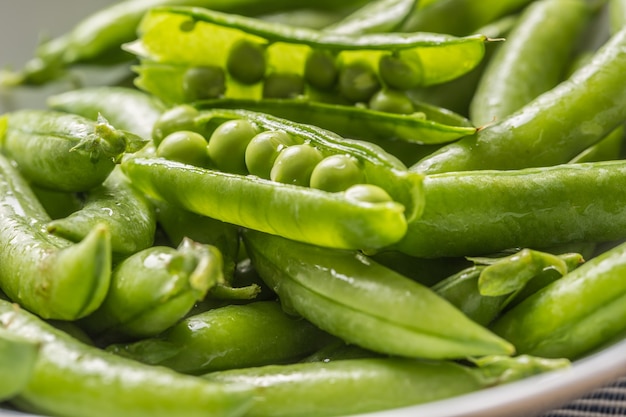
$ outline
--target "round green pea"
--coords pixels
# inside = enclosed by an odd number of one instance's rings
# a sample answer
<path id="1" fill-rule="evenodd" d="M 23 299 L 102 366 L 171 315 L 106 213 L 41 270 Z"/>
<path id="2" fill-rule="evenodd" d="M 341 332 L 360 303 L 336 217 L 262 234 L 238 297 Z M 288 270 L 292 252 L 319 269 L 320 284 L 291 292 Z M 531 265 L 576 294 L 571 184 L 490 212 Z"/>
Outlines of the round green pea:
<path id="1" fill-rule="evenodd" d="M 343 154 L 339 154 L 326 157 L 319 163 L 315 167 L 312 172 L 310 182 L 310 187 L 332 192 L 336 192 L 343 191 L 356 184 L 362 183 L 364 179 L 364 175 L 357 161 L 354 157 Z"/>
<path id="2" fill-rule="evenodd" d="M 278 182 L 302 186 L 309 186 L 312 171 L 315 167 L 323 158 L 321 152 L 314 147 L 308 144 L 298 144 L 286 148 L 281 151 L 277 157 L 270 172 L 270 180 Z"/>
<path id="3" fill-rule="evenodd" d="M 264 46 L 246 39 L 240 39 L 234 43 L 229 53 L 226 66 L 229 73 L 237 80 L 246 84 L 253 84 L 262 80 L 265 74 L 266 64 L 265 50 Z"/>
<path id="4" fill-rule="evenodd" d="M 193 131 L 195 127 L 194 119 L 199 113 L 197 109 L 190 105 L 185 104 L 173 107 L 165 111 L 156 121 L 153 127 L 152 138 L 155 146 L 158 146 L 163 139 L 168 135 L 175 132 L 183 130 L 189 130 Z"/>
<path id="5" fill-rule="evenodd" d="M 269 180 L 272 167 L 279 153 L 285 148 L 297 144 L 293 137 L 284 131 L 277 130 L 275 131 L 265 131 L 258 134 L 252 138 L 245 151 L 245 162 L 249 173 Z"/>
<path id="6" fill-rule="evenodd" d="M 224 122 L 214 130 L 209 139 L 208 150 L 208 154 L 213 164 L 219 169 L 223 171 L 238 174 L 246 174 L 247 170 L 245 162 L 245 157 L 246 149 L 252 138 L 259 133 L 257 127 L 247 120 L 241 119 L 235 119 Z"/>
<path id="7" fill-rule="evenodd" d="M 335 62 L 335 58 L 330 52 L 321 50 L 312 50 L 309 54 L 305 63 L 304 74 L 304 79 L 313 87 L 322 90 L 329 90 L 334 86 L 338 75 L 338 70 Z"/>
<path id="8" fill-rule="evenodd" d="M 421 83 L 422 73 L 421 65 L 418 60 L 414 59 L 404 58 L 396 54 L 383 55 L 380 59 L 378 71 L 381 79 L 385 85 L 398 90 L 407 90 L 416 87 Z"/>
<path id="9" fill-rule="evenodd" d="M 179 131 L 170 134 L 165 137 L 158 146 L 156 150 L 156 156 L 183 163 L 202 167 L 208 165 L 209 159 L 207 153 L 207 142 L 205 138 L 197 132 L 189 131 Z"/>
<path id="10" fill-rule="evenodd" d="M 414 112 L 413 104 L 406 94 L 402 91 L 383 88 L 372 96 L 369 102 L 369 107 L 374 110 L 392 113 L 406 114 L 410 114 Z"/>
<path id="11" fill-rule="evenodd" d="M 183 90 L 187 99 L 192 101 L 219 97 L 224 94 L 226 87 L 226 78 L 224 70 L 217 66 L 199 66 L 190 68 L 183 74 Z"/>
<path id="12" fill-rule="evenodd" d="M 384 203 L 393 201 L 392 199 L 386 191 L 380 187 L 372 184 L 356 184 L 347 189 L 345 193 L 346 198 L 349 199 L 360 202 L 373 203 Z"/>
<path id="13" fill-rule="evenodd" d="M 374 93 L 380 89 L 380 83 L 376 73 L 370 64 L 365 61 L 356 61 L 346 65 L 340 70 L 338 81 L 339 91 L 342 96 L 352 102 L 366 102 L 371 98 Z"/>
<path id="14" fill-rule="evenodd" d="M 292 98 L 304 94 L 304 79 L 299 74 L 285 73 L 272 73 L 264 80 L 263 89 L 263 97 L 268 98 Z"/>

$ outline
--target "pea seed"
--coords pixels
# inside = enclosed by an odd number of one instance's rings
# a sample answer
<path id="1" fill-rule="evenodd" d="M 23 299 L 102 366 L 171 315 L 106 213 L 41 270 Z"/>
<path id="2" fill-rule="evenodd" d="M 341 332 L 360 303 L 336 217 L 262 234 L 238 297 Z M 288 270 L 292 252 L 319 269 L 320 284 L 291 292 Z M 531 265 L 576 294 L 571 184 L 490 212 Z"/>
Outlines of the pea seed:
<path id="1" fill-rule="evenodd" d="M 207 152 L 207 141 L 203 136 L 195 132 L 189 131 L 179 131 L 170 134 L 165 137 L 158 146 L 156 150 L 157 156 L 171 160 L 197 166 L 203 167 L 207 165 L 209 160 Z"/>
<path id="2" fill-rule="evenodd" d="M 183 89 L 188 100 L 192 101 L 212 98 L 216 98 L 224 94 L 226 87 L 225 71 L 221 68 L 216 66 L 200 66 L 194 67 L 188 69 L 183 76 Z"/>
<path id="3" fill-rule="evenodd" d="M 198 110 L 190 105 L 179 105 L 165 111 L 157 120 L 154 125 L 152 133 L 152 137 L 155 147 L 159 145 L 163 138 L 172 133 L 182 130 L 194 130 L 194 119 L 198 114 Z"/>
<path id="4" fill-rule="evenodd" d="M 266 66 L 265 50 L 263 46 L 246 39 L 241 39 L 236 42 L 231 49 L 227 61 L 227 71 L 237 80 L 246 84 L 253 84 L 261 81 L 265 74 Z"/>
<path id="5" fill-rule="evenodd" d="M 246 174 L 247 170 L 245 162 L 245 157 L 246 149 L 252 138 L 259 133 L 256 127 L 249 121 L 242 119 L 234 119 L 223 123 L 216 128 L 210 137 L 208 147 L 208 154 L 211 160 L 217 168 L 223 171 L 238 174 Z"/>
<path id="6" fill-rule="evenodd" d="M 356 201 L 360 202 L 377 203 L 381 203 L 393 201 L 389 194 L 385 190 L 378 186 L 370 184 L 358 184 L 346 189 L 345 194 L 346 198 Z"/>
<path id="7" fill-rule="evenodd" d="M 380 83 L 374 69 L 366 61 L 357 61 L 343 67 L 339 74 L 339 91 L 342 96 L 353 102 L 367 102 L 371 97 L 380 87 Z"/>
<path id="8" fill-rule="evenodd" d="M 379 61 L 379 74 L 384 84 L 392 88 L 400 90 L 406 90 L 417 86 L 421 83 L 422 71 L 419 61 L 401 57 L 394 54 L 382 56 Z"/>
<path id="9" fill-rule="evenodd" d="M 317 164 L 313 170 L 311 175 L 310 186 L 316 188 L 331 192 L 336 192 L 343 191 L 356 184 L 362 183 L 364 179 L 364 175 L 358 164 L 357 160 L 353 157 L 343 154 L 338 154 L 327 157 Z"/>
<path id="10" fill-rule="evenodd" d="M 369 103 L 369 107 L 374 110 L 392 113 L 406 114 L 410 114 L 414 112 L 413 104 L 405 93 L 401 91 L 388 89 L 384 88 L 373 95 Z"/>
<path id="11" fill-rule="evenodd" d="M 272 181 L 303 186 L 309 186 L 311 175 L 314 168 L 323 158 L 321 152 L 309 144 L 298 144 L 286 148 L 281 151 L 277 157 L 270 173 L 270 177 Z"/>
<path id="12" fill-rule="evenodd" d="M 245 154 L 245 161 L 249 173 L 269 180 L 272 167 L 278 155 L 283 149 L 296 143 L 293 137 L 284 131 L 266 131 L 258 134 L 251 140 L 246 149 Z"/>
<path id="13" fill-rule="evenodd" d="M 292 98 L 304 94 L 304 80 L 299 74 L 283 73 L 282 74 L 276 73 L 271 74 L 265 79 L 263 87 L 263 97 L 268 98 Z"/>
<path id="14" fill-rule="evenodd" d="M 333 87 L 337 78 L 338 71 L 335 64 L 335 59 L 328 51 L 312 50 L 308 56 L 305 64 L 304 75 L 305 81 L 312 86 L 321 90 L 328 90 Z"/>

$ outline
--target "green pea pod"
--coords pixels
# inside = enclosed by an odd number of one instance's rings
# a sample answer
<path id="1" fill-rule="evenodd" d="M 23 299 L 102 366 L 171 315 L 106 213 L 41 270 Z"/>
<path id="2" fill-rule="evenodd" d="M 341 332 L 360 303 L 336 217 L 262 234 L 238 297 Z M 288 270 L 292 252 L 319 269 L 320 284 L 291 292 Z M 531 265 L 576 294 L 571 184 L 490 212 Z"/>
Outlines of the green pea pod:
<path id="1" fill-rule="evenodd" d="M 626 163 L 622 160 L 591 163 L 565 164 L 551 167 L 504 171 L 491 170 L 443 173 L 426 176 L 424 180 L 424 197 L 427 203 L 421 217 L 409 223 L 405 237 L 395 245 L 395 249 L 413 256 L 428 257 L 469 256 L 483 255 L 517 247 L 544 248 L 566 243 L 583 241 L 600 242 L 626 238 L 626 224 L 623 210 L 626 199 L 622 183 L 626 170 Z M 461 204 L 458 196 L 464 196 Z"/>
<path id="2" fill-rule="evenodd" d="M 482 76 L 470 105 L 470 118 L 479 127 L 502 119 L 525 105 L 533 99 L 557 85 L 562 80 L 578 41 L 591 18 L 592 9 L 585 0 L 542 0 L 532 3 L 522 12 L 515 26 L 508 35 L 506 40 L 490 60 Z"/>
<path id="3" fill-rule="evenodd" d="M 116 128 L 131 132 L 145 139 L 150 139 L 153 125 L 166 107 L 158 100 L 138 90 L 125 87 L 108 87 L 90 87 L 72 90 L 54 95 L 47 98 L 46 103 L 53 110 L 76 114 L 92 120 L 97 120 L 100 114 Z"/>
<path id="4" fill-rule="evenodd" d="M 424 361 L 396 358 L 370 358 L 339 360 L 327 362 L 313 362 L 285 365 L 275 365 L 210 373 L 204 377 L 210 381 L 229 383 L 241 383 L 248 386 L 256 398 L 247 415 L 255 417 L 272 417 L 339 416 L 365 413 L 425 403 L 460 395 L 545 372 L 568 368 L 570 362 L 562 360 L 549 360 L 522 356 L 517 358 L 488 358 L 474 366 L 464 366 L 452 362 L 436 361 Z"/>
<path id="5" fill-rule="evenodd" d="M 568 162 L 571 163 L 575 163 L 594 162 L 606 160 L 615 160 L 619 159 L 623 149 L 626 129 L 624 125 L 617 127 L 600 141 L 584 150 Z"/>
<path id="6" fill-rule="evenodd" d="M 0 288 L 13 300 L 28 309 L 45 318 L 53 318 L 71 320 L 87 315 L 98 307 L 104 298 L 109 285 L 111 262 L 110 233 L 106 227 L 98 225 L 81 242 L 76 244 L 45 232 L 45 225 L 50 219 L 28 185 L 10 161 L 0 155 L 0 228 L 0 239 L 3 243 L 3 249 L 0 253 Z"/>
<path id="7" fill-rule="evenodd" d="M 115 129 L 103 117 L 94 122 L 81 116 L 48 110 L 19 110 L 4 115 L 0 120 L 0 151 L 17 163 L 24 176 L 37 185 L 55 190 L 74 192 L 87 190 L 101 184 L 112 171 L 120 157 L 126 152 L 135 152 L 145 145 L 146 141 L 133 134 Z"/>
<path id="8" fill-rule="evenodd" d="M 0 401 L 4 401 L 16 396 L 26 387 L 31 378 L 36 360 L 38 359 L 39 348 L 38 344 L 24 338 L 17 336 L 0 326 Z"/>
<path id="9" fill-rule="evenodd" d="M 621 244 L 589 260 L 578 268 L 524 300 L 493 323 L 491 327 L 494 331 L 513 343 L 519 352 L 550 357 L 578 358 L 608 342 L 617 335 L 623 335 L 626 328 L 626 301 L 626 282 L 623 278 L 626 267 L 626 244 Z"/>
<path id="10" fill-rule="evenodd" d="M 72 241 L 80 241 L 91 231 L 96 224 L 105 224 L 111 234 L 111 248 L 115 256 L 125 257 L 149 247 L 153 244 L 155 236 L 156 222 L 155 210 L 146 197 L 135 189 L 117 166 L 102 184 L 88 191 L 82 208 L 66 217 L 48 222 L 46 228 L 48 232 Z"/>
<path id="11" fill-rule="evenodd" d="M 187 317 L 155 338 L 141 340 L 133 343 L 112 345 L 106 348 L 111 352 L 149 364 L 164 366 L 184 373 L 199 374 L 213 371 L 281 363 L 294 362 L 318 349 L 333 338 L 304 320 L 286 315 L 277 301 L 261 301 L 243 305 L 229 305 Z"/>
<path id="12" fill-rule="evenodd" d="M 478 129 L 468 124 L 458 125 L 450 125 L 428 119 L 426 114 L 418 111 L 411 114 L 397 114 L 369 109 L 361 107 L 317 102 L 303 99 L 264 99 L 260 100 L 242 99 L 216 99 L 199 102 L 195 105 L 201 109 L 221 108 L 244 109 L 270 114 L 293 121 L 314 125 L 329 130 L 346 137 L 371 141 L 384 148 L 387 141 L 404 141 L 415 144 L 441 144 L 453 141 L 465 136 L 474 134 Z"/>
<path id="13" fill-rule="evenodd" d="M 475 67 L 482 59 L 487 38 L 481 34 L 460 38 L 439 34 L 418 33 L 410 34 L 383 33 L 356 35 L 334 33 L 274 24 L 241 16 L 191 8 L 161 8 L 151 10 L 144 18 L 139 30 L 140 39 L 125 45 L 126 49 L 141 58 L 141 64 L 136 69 L 139 75 L 135 82 L 137 86 L 168 102 L 180 103 L 197 100 L 198 90 L 184 88 L 187 71 L 193 68 L 210 68 L 221 75 L 211 77 L 211 83 L 223 86 L 213 97 L 221 95 L 231 98 L 257 99 L 269 96 L 267 88 L 273 75 L 277 75 L 281 85 L 288 84 L 284 75 L 288 74 L 299 85 L 280 97 L 304 94 L 317 100 L 334 102 L 338 100 L 337 93 L 324 93 L 324 88 L 314 88 L 308 81 L 302 84 L 308 57 L 311 52 L 329 53 L 331 75 L 338 70 L 346 69 L 347 92 L 351 91 L 351 86 L 366 96 L 346 94 L 346 100 L 366 101 L 380 86 L 378 66 L 381 58 L 398 57 L 402 64 L 409 63 L 412 67 L 410 84 L 430 85 L 454 79 Z M 343 86 L 340 75 L 329 80 L 332 85 Z M 365 76 L 358 75 L 363 65 L 367 66 Z M 347 67 L 358 71 L 353 77 Z"/>
<path id="14" fill-rule="evenodd" d="M 211 383 L 198 378 L 182 375 L 163 368 L 149 366 L 105 352 L 95 347 L 86 345 L 29 313 L 8 302 L 0 300 L 0 326 L 16 336 L 40 345 L 39 355 L 28 383 L 18 396 L 12 399 L 12 404 L 20 410 L 38 414 L 59 415 L 79 417 L 103 417 L 117 415 L 132 417 L 154 417 L 178 414 L 193 417 L 212 415 L 219 417 L 240 417 L 250 405 L 250 393 L 243 387 L 231 384 Z"/>
<path id="15" fill-rule="evenodd" d="M 447 145 L 413 165 L 410 169 L 427 174 L 484 169 L 518 169 L 527 167 L 556 165 L 567 162 L 588 147 L 599 141 L 626 120 L 626 85 L 621 81 L 626 70 L 626 27 L 611 37 L 594 55 L 590 62 L 580 68 L 569 78 L 550 90 L 542 94 L 516 112 L 468 137 Z"/>
<path id="16" fill-rule="evenodd" d="M 287 311 L 293 311 L 324 330 L 346 341 L 376 352 L 412 357 L 433 358 L 459 358 L 492 354 L 511 354 L 512 350 L 508 343 L 494 336 L 466 317 L 458 310 L 427 288 L 378 264 L 359 253 L 321 248 L 253 231 L 245 231 L 244 241 L 256 269 L 265 282 L 276 291 Z"/>
<path id="17" fill-rule="evenodd" d="M 215 247 L 197 243 L 186 238 L 176 249 L 163 246 L 154 246 L 143 250 L 125 259 L 113 269 L 110 287 L 106 297 L 99 308 L 81 321 L 81 326 L 104 342 L 153 336 L 163 331 L 177 322 L 189 312 L 196 302 L 203 299 L 210 288 L 223 280 L 221 254 Z"/>
<path id="18" fill-rule="evenodd" d="M 612 33 L 615 33 L 622 29 L 626 24 L 626 2 L 622 0 L 610 0 L 608 1 L 610 29 Z"/>
<path id="19" fill-rule="evenodd" d="M 358 34 L 388 32 L 393 32 L 400 27 L 410 13 L 420 1 L 414 0 L 377 0 L 366 4 L 336 23 L 324 27 L 324 31 L 342 34 Z"/>
<path id="20" fill-rule="evenodd" d="M 82 208 L 83 202 L 79 193 L 75 193 L 52 190 L 34 185 L 30 184 L 32 190 L 47 213 L 52 219 L 57 219 L 69 216 L 76 211 Z"/>

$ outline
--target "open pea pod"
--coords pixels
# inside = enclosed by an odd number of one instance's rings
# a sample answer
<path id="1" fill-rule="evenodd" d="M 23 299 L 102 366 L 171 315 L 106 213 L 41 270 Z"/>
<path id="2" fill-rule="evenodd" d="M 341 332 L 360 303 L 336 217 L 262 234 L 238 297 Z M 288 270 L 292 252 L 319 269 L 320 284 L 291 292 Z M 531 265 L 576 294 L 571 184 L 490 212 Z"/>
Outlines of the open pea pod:
<path id="1" fill-rule="evenodd" d="M 139 28 L 140 39 L 125 45 L 125 49 L 141 58 L 141 64 L 136 69 L 139 75 L 136 85 L 169 102 L 184 102 L 220 96 L 242 98 L 286 97 L 304 95 L 323 101 L 367 102 L 375 93 L 387 87 L 404 90 L 420 85 L 433 85 L 454 79 L 473 69 L 483 58 L 487 37 L 483 35 L 456 37 L 442 34 L 412 33 L 342 34 L 270 23 L 251 18 L 196 8 L 156 8 L 146 14 Z"/>

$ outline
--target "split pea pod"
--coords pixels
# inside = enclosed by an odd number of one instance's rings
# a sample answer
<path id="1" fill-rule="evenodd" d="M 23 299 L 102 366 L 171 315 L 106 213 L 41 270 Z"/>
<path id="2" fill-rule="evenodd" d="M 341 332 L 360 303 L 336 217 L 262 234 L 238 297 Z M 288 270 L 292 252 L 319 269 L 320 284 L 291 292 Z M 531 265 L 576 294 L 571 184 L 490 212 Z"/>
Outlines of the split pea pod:
<path id="1" fill-rule="evenodd" d="M 61 191 L 76 192 L 85 191 L 102 183 L 112 171 L 120 157 L 126 152 L 135 152 L 145 145 L 147 141 L 134 134 L 116 129 L 103 118 L 94 121 L 77 115 L 49 110 L 19 110 L 5 114 L 0 119 L 0 151 L 16 162 L 24 176 L 38 186 Z"/>
<path id="2" fill-rule="evenodd" d="M 14 397 L 21 392 L 30 380 L 39 351 L 38 344 L 30 340 L 17 336 L 0 326 L 0 401 L 4 401 Z"/>
<path id="3" fill-rule="evenodd" d="M 141 62 L 137 69 L 136 85 L 167 102 L 180 103 L 221 96 L 248 99 L 294 97 L 303 95 L 319 101 L 368 102 L 373 95 L 388 85 L 393 89 L 405 90 L 416 85 L 428 85 L 440 83 L 456 78 L 474 68 L 482 59 L 487 38 L 482 34 L 460 38 L 442 34 L 418 33 L 379 33 L 356 35 L 335 33 L 273 24 L 246 17 L 193 8 L 160 8 L 151 10 L 142 21 L 137 41 L 125 45 L 126 49 L 139 57 Z"/>
<path id="4" fill-rule="evenodd" d="M 502 119 L 520 108 L 542 93 L 554 87 L 562 80 L 578 41 L 592 14 L 592 7 L 585 0 L 541 0 L 532 3 L 522 12 L 515 26 L 508 35 L 506 40 L 497 50 L 484 71 L 470 106 L 470 119 L 479 127 Z"/>
<path id="5" fill-rule="evenodd" d="M 614 337 L 625 334 L 626 326 L 625 312 L 626 282 L 623 278 L 626 267 L 626 244 L 621 244 L 591 259 L 578 268 L 524 300 L 493 323 L 492 329 L 515 345 L 520 352 L 537 354 L 546 357 L 562 357 L 576 359 L 608 342 Z"/>
<path id="6" fill-rule="evenodd" d="M 571 242 L 589 241 L 596 242 L 610 241 L 626 237 L 626 227 L 624 211 L 626 196 L 623 185 L 626 163 L 622 160 L 601 162 L 557 165 L 551 167 L 504 171 L 485 170 L 427 175 L 424 180 L 424 195 L 427 203 L 421 217 L 409 223 L 405 237 L 394 248 L 414 256 L 427 257 L 462 256 L 488 254 L 516 247 L 545 248 Z M 458 201 L 458 195 L 466 196 L 461 205 Z"/>
<path id="7" fill-rule="evenodd" d="M 80 242 L 75 244 L 67 240 L 48 234 L 45 230 L 45 225 L 50 219 L 25 180 L 7 158 L 0 155 L 0 239 L 2 246 L 0 253 L 0 289 L 15 302 L 45 318 L 73 320 L 91 313 L 100 305 L 106 294 L 110 281 L 111 259 L 110 234 L 106 227 L 98 225 Z"/>
<path id="8" fill-rule="evenodd" d="M 484 169 L 517 169 L 536 166 L 549 166 L 567 162 L 588 147 L 599 141 L 626 120 L 626 85 L 623 81 L 623 75 L 626 71 L 626 27 L 611 37 L 594 55 L 591 60 L 554 88 L 540 95 L 516 112 L 468 137 L 447 145 L 413 165 L 410 169 L 429 174 L 445 172 Z"/>
<path id="9" fill-rule="evenodd" d="M 247 415 L 254 417 L 325 417 L 358 414 L 396 408 L 439 400 L 510 382 L 541 373 L 567 368 L 570 364 L 564 360 L 549 360 L 524 356 L 514 358 L 488 357 L 474 366 L 442 361 L 425 361 L 397 358 L 365 358 L 266 366 L 209 373 L 204 376 L 208 381 L 235 383 L 241 383 L 257 394 Z"/>
<path id="10" fill-rule="evenodd" d="M 102 417 L 116 415 L 132 417 L 153 417 L 177 414 L 193 417 L 210 415 L 228 417 L 241 416 L 250 404 L 251 397 L 249 391 L 235 384 L 210 383 L 199 378 L 182 375 L 163 368 L 149 366 L 105 352 L 98 348 L 86 345 L 35 316 L 6 301 L 0 300 L 0 327 L 14 335 L 40 345 L 39 354 L 29 381 L 23 390 L 11 402 L 21 410 L 38 414 L 61 415 L 71 417 Z"/>
<path id="11" fill-rule="evenodd" d="M 221 370 L 294 362 L 312 353 L 334 339 L 305 320 L 287 315 L 277 301 L 260 301 L 242 305 L 229 305 L 213 309 L 187 317 L 156 337 L 137 341 L 133 343 L 112 345 L 107 347 L 108 351 L 149 364 L 163 366 L 185 373 L 198 374 Z"/>
<path id="12" fill-rule="evenodd" d="M 300 315 L 322 329 L 346 341 L 376 352 L 409 357 L 437 359 L 461 358 L 494 354 L 510 354 L 514 352 L 507 342 L 495 337 L 483 327 L 471 321 L 458 310 L 429 289 L 391 270 L 356 252 L 332 250 L 292 241 L 279 237 L 248 230 L 244 234 L 244 241 L 254 266 L 267 285 L 276 291 L 286 311 Z"/>

